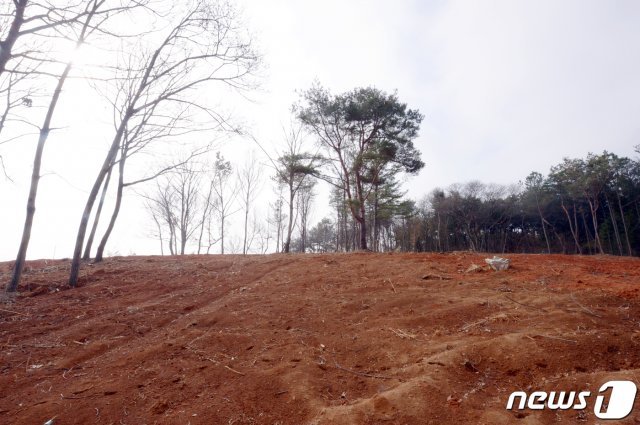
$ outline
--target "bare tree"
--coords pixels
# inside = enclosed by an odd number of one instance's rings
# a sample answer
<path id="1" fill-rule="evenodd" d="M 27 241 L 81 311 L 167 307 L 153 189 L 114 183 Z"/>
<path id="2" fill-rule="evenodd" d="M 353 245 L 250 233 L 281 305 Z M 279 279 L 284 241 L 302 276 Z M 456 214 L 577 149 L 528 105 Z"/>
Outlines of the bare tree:
<path id="1" fill-rule="evenodd" d="M 214 165 L 214 169 L 210 184 L 213 192 L 212 208 L 218 220 L 219 228 L 220 254 L 225 254 L 225 226 L 227 223 L 227 218 L 238 211 L 234 204 L 236 198 L 238 193 L 237 188 L 231 180 L 233 172 L 230 162 L 225 160 L 218 151 Z"/>
<path id="2" fill-rule="evenodd" d="M 206 252 L 209 253 L 212 246 L 220 240 L 213 236 L 213 227 L 212 223 L 213 213 L 213 179 L 210 179 L 206 193 L 203 197 L 199 235 L 198 242 L 197 254 L 200 254 L 205 245 L 203 245 L 203 238 L 206 232 L 207 237 Z"/>
<path id="3" fill-rule="evenodd" d="M 123 35 L 110 29 L 106 24 L 112 16 L 140 9 L 146 9 L 150 0 L 89 0 L 85 1 L 69 0 L 17 0 L 4 2 L 0 9 L 0 135 L 8 122 L 13 123 L 11 136 L 0 143 L 3 144 L 31 134 L 15 128 L 19 124 L 35 127 L 31 118 L 25 114 L 14 114 L 17 110 L 31 107 L 36 97 L 51 98 L 45 91 L 46 84 L 41 79 L 49 79 L 60 80 L 62 70 L 72 61 L 68 55 L 79 51 L 79 47 L 86 42 L 81 38 L 105 39 L 107 45 L 115 38 Z M 74 77 L 67 72 L 65 80 Z M 84 78 L 96 78 L 86 74 Z M 111 67 L 103 65 L 104 70 Z"/>
<path id="4" fill-rule="evenodd" d="M 124 190 L 126 188 L 150 181 L 178 169 L 188 167 L 192 160 L 196 157 L 203 154 L 208 151 L 208 147 L 197 149 L 189 154 L 187 158 L 183 160 L 178 160 L 155 171 L 150 175 L 133 181 L 125 182 L 124 175 L 126 162 L 131 156 L 132 145 L 128 136 L 125 136 L 119 159 L 117 163 L 119 172 L 118 175 L 118 183 L 115 204 L 110 220 L 96 252 L 95 262 L 102 261 L 106 245 L 113 230 L 121 208 Z M 99 216 L 97 211 L 96 216 L 96 222 Z M 90 249 L 89 241 L 86 247 Z M 109 180 L 105 180 L 105 187 L 108 181 Z"/>
<path id="5" fill-rule="evenodd" d="M 97 250 L 95 258 L 96 263 L 102 261 L 104 250 L 115 225 L 121 207 L 124 189 L 136 185 L 150 181 L 188 163 L 191 159 L 208 151 L 208 146 L 197 146 L 185 160 L 160 165 L 156 167 L 151 166 L 145 175 L 127 182 L 124 181 L 125 166 L 133 159 L 144 154 L 152 155 L 160 143 L 175 144 L 181 138 L 190 134 L 192 129 L 185 128 L 180 124 L 186 120 L 187 108 L 185 107 L 168 117 L 159 115 L 156 106 L 146 110 L 139 116 L 130 118 L 124 132 L 119 150 L 119 157 L 108 171 L 102 187 L 102 193 L 94 219 L 94 223 L 83 254 L 83 259 L 89 259 L 94 235 L 100 218 L 101 212 L 113 167 L 118 166 L 119 176 L 114 209 L 109 223 Z M 117 100 L 121 100 L 126 106 L 134 95 L 135 86 L 130 86 L 132 69 L 128 67 L 125 71 L 125 77 L 117 81 L 117 87 L 114 104 L 114 117 L 122 117 L 122 109 Z M 120 122 L 116 121 L 115 126 L 117 130 Z M 198 126 L 193 131 L 202 130 Z M 149 164 L 147 156 L 144 164 Z"/>
<path id="6" fill-rule="evenodd" d="M 21 67 L 15 67 L 15 62 L 24 59 L 31 62 L 56 61 L 49 57 L 45 49 L 34 49 L 31 44 L 18 42 L 36 36 L 52 37 L 66 37 L 65 31 L 60 31 L 60 27 L 69 27 L 82 20 L 89 30 L 100 30 L 103 22 L 92 20 L 97 15 L 105 15 L 131 8 L 135 4 L 128 2 L 115 2 L 111 0 L 109 4 L 104 1 L 91 0 L 86 2 L 58 0 L 55 3 L 47 0 L 14 0 L 5 4 L 0 11 L 0 76 L 6 71 L 15 73 L 24 74 L 29 72 Z M 136 6 L 143 5 L 144 1 L 136 1 Z M 86 19 L 91 14 L 92 19 Z"/>
<path id="7" fill-rule="evenodd" d="M 273 236 L 270 227 L 271 221 L 268 217 L 266 221 L 266 226 L 255 217 L 254 218 L 254 223 L 253 227 L 255 236 L 257 239 L 258 246 L 258 250 L 261 254 L 265 254 L 269 251 L 270 241 Z"/>
<path id="8" fill-rule="evenodd" d="M 161 251 L 164 255 L 164 241 L 163 234 L 168 235 L 167 242 L 170 255 L 175 255 L 177 250 L 176 235 L 176 220 L 174 210 L 174 194 L 170 185 L 165 182 L 156 181 L 156 191 L 150 195 L 144 195 L 147 199 L 145 205 L 146 208 L 151 215 L 158 229 L 158 236 L 160 241 Z M 163 232 L 164 228 L 168 231 Z"/>
<path id="9" fill-rule="evenodd" d="M 81 219 L 76 240 L 69 280 L 71 287 L 77 284 L 82 249 L 89 217 L 101 186 L 120 149 L 127 128 L 131 128 L 131 121 L 143 120 L 145 116 L 153 116 L 158 126 L 166 128 L 179 128 L 179 124 L 167 126 L 167 120 L 171 121 L 177 108 L 180 117 L 188 117 L 189 112 L 203 114 L 218 124 L 226 121 L 204 103 L 198 102 L 199 94 L 208 84 L 223 83 L 233 88 L 248 88 L 248 78 L 258 64 L 258 58 L 237 22 L 236 12 L 229 4 L 204 0 L 193 0 L 188 3 L 188 12 L 169 27 L 166 34 L 152 51 L 145 48 L 145 44 L 139 47 L 139 58 L 130 62 L 144 65 L 130 69 L 126 84 L 133 89 L 124 91 L 127 95 L 119 108 L 121 114 L 114 138 L 88 197 Z M 189 126 L 183 129 L 192 128 L 193 124 L 189 121 Z M 156 33 L 152 41 L 158 38 Z"/>
<path id="10" fill-rule="evenodd" d="M 269 229 L 265 227 L 263 222 L 254 210 L 246 239 L 246 249 L 245 255 L 251 252 L 254 242 L 258 244 L 257 250 L 263 255 L 268 249 L 270 238 Z"/>
<path id="11" fill-rule="evenodd" d="M 197 228 L 198 210 L 198 199 L 199 177 L 198 173 L 190 167 L 185 167 L 177 172 L 172 186 L 180 205 L 177 224 L 177 228 L 180 238 L 180 254 L 184 256 L 186 246 L 189 240 L 193 235 Z"/>
<path id="12" fill-rule="evenodd" d="M 284 211 L 284 198 L 283 194 L 284 188 L 284 184 L 278 183 L 274 189 L 274 193 L 276 197 L 275 201 L 269 204 L 270 208 L 271 216 L 268 220 L 268 224 L 275 226 L 276 236 L 276 252 L 281 252 L 281 244 L 284 231 L 284 223 L 287 217 Z"/>
<path id="13" fill-rule="evenodd" d="M 31 235 L 31 231 L 35 214 L 37 193 L 40 176 L 40 171 L 45 144 L 51 131 L 52 118 L 61 95 L 63 87 L 72 68 L 73 63 L 69 60 L 59 77 L 48 107 L 43 123 L 40 128 L 38 142 L 34 158 L 30 188 L 27 203 L 27 212 L 21 240 L 11 280 L 7 287 L 7 291 L 15 291 L 19 283 L 21 276 Z M 75 42 L 76 49 L 80 47 L 92 33 L 100 29 L 101 25 L 112 15 L 108 12 L 112 10 L 105 7 L 106 0 L 91 0 L 86 3 L 86 7 L 83 13 L 83 21 Z"/>
<path id="14" fill-rule="evenodd" d="M 182 167 L 174 169 L 169 175 L 157 183 L 155 192 L 147 197 L 147 207 L 158 228 L 162 246 L 162 231 L 164 227 L 168 231 L 169 237 L 168 241 L 170 253 L 184 255 L 188 244 L 198 230 L 200 223 L 200 210 L 201 206 L 199 196 L 201 173 L 193 167 L 193 164 L 187 164 Z"/>
<path id="15" fill-rule="evenodd" d="M 33 83 L 27 84 L 39 73 L 40 66 L 44 63 L 51 65 L 48 75 L 59 79 L 59 71 L 55 65 L 65 66 L 49 53 L 52 49 L 41 40 L 46 36 L 50 37 L 56 33 L 65 33 L 55 27 L 73 24 L 89 9 L 79 9 L 77 4 L 65 6 L 61 2 L 55 6 L 31 0 L 17 0 L 0 5 L 0 136 L 9 123 L 38 127 L 14 112 L 22 107 L 32 107 L 35 90 Z M 0 140 L 0 146 L 28 135 L 14 129 L 13 133 L 8 138 Z M 0 167 L 8 179 L 3 158 L 0 154 Z M 43 13 L 46 8 L 49 13 Z"/>
<path id="16" fill-rule="evenodd" d="M 286 253 L 290 252 L 292 235 L 297 218 L 297 210 L 295 209 L 298 191 L 309 182 L 313 175 L 317 173 L 317 168 L 321 159 L 317 156 L 303 151 L 303 141 L 301 133 L 301 127 L 292 127 L 285 132 L 286 148 L 284 153 L 278 158 L 276 166 L 276 177 L 277 181 L 285 186 L 288 192 L 286 201 L 288 206 L 288 222 L 286 236 L 282 251 Z"/>
<path id="17" fill-rule="evenodd" d="M 247 255 L 250 244 L 250 241 L 248 241 L 249 233 L 248 229 L 251 206 L 255 199 L 260 188 L 261 171 L 260 164 L 256 162 L 254 157 L 252 154 L 246 162 L 243 169 L 239 171 L 238 177 L 240 193 L 240 200 L 244 214 L 243 247 L 243 254 Z"/>

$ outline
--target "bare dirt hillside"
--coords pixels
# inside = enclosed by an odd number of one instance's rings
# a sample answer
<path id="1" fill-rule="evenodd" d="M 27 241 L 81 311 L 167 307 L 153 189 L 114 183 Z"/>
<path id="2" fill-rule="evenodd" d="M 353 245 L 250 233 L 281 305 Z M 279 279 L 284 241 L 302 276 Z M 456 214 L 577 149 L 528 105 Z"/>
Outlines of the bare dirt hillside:
<path id="1" fill-rule="evenodd" d="M 53 418 L 55 424 L 504 424 L 597 423 L 591 399 L 588 409 L 506 411 L 507 396 L 514 390 L 534 391 L 589 390 L 595 394 L 604 381 L 628 379 L 640 384 L 640 260 L 609 257 L 511 255 L 512 269 L 500 273 L 470 266 L 484 266 L 484 256 L 465 253 L 439 254 L 359 254 L 311 255 L 146 257 L 113 258 L 84 268 L 80 288 L 70 290 L 65 287 L 68 261 L 30 261 L 20 294 L 3 298 L 0 307 L 0 424 L 42 424 Z M 620 423 L 640 424 L 639 395 L 633 413 Z M 0 262 L 0 282 L 7 282 L 11 264 Z"/>

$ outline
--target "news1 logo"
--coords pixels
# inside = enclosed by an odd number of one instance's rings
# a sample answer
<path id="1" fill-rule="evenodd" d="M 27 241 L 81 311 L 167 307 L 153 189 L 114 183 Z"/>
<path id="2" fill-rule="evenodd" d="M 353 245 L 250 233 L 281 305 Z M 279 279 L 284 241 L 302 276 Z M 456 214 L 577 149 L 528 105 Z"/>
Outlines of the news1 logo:
<path id="1" fill-rule="evenodd" d="M 518 399 L 517 410 L 523 410 L 527 408 L 533 410 L 566 410 L 570 409 L 579 410 L 587 408 L 591 392 L 587 391 L 577 392 L 573 391 L 567 392 L 563 391 L 555 392 L 535 391 L 530 394 L 520 391 L 515 391 L 509 397 L 506 408 L 511 411 Z M 594 410 L 595 416 L 600 419 L 611 420 L 623 419 L 631 413 L 637 392 L 637 387 L 633 381 L 609 381 L 601 386 L 595 401 Z M 611 392 L 607 402 L 605 394 L 610 388 Z"/>

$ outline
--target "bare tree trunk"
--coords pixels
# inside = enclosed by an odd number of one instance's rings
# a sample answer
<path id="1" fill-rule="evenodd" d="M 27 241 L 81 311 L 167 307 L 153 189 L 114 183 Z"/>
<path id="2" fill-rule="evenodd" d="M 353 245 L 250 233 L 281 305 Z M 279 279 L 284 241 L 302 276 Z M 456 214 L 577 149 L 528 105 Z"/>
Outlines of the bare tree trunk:
<path id="1" fill-rule="evenodd" d="M 157 226 L 159 234 L 159 238 L 161 251 L 161 256 L 164 256 L 164 251 L 162 235 L 162 228 L 160 224 L 160 223 L 155 215 L 152 215 L 153 219 Z"/>
<path id="2" fill-rule="evenodd" d="M 172 224 L 169 225 L 170 235 L 169 243 L 170 253 L 172 255 L 176 255 L 177 249 L 176 251 L 175 231 L 175 226 Z"/>
<path id="3" fill-rule="evenodd" d="M 619 231 L 616 217 L 608 197 L 605 192 L 604 194 L 610 216 L 614 230 L 614 233 L 618 250 L 619 251 L 619 255 L 623 256 L 624 254 L 623 250 L 622 243 Z"/>
<path id="4" fill-rule="evenodd" d="M 378 212 L 379 209 L 378 190 L 379 187 L 377 183 L 375 186 L 374 193 L 373 217 L 372 223 L 373 229 L 373 252 L 379 252 L 379 233 Z"/>
<path id="5" fill-rule="evenodd" d="M 211 199 L 213 190 L 213 182 L 210 182 L 209 186 L 209 190 L 204 204 L 202 218 L 200 226 L 200 231 L 198 241 L 198 247 L 197 254 L 200 254 L 202 245 L 202 240 L 207 216 L 210 212 Z M 209 231 L 210 233 L 210 228 Z"/>
<path id="6" fill-rule="evenodd" d="M 293 189 L 293 180 L 290 180 L 289 203 L 289 214 L 287 232 L 286 240 L 283 247 L 283 253 L 290 253 L 290 247 L 293 228 L 293 221 L 294 217 L 293 216 L 295 193 Z"/>
<path id="7" fill-rule="evenodd" d="M 280 205 L 277 211 L 277 227 L 276 248 L 276 253 L 279 253 L 280 251 L 281 228 L 281 207 Z"/>
<path id="8" fill-rule="evenodd" d="M 244 227 L 243 248 L 243 255 L 247 255 L 247 242 L 248 226 L 248 222 L 249 210 L 247 207 L 245 210 Z M 248 206 L 249 200 L 249 195 L 247 195 L 246 201 Z"/>
<path id="9" fill-rule="evenodd" d="M 102 191 L 101 196 L 96 213 L 94 219 L 93 225 L 88 239 L 85 248 L 83 256 L 83 260 L 90 260 L 90 254 L 93 242 L 101 214 L 109 184 L 112 171 L 112 167 L 108 173 L 105 180 Z"/>
<path id="10" fill-rule="evenodd" d="M 126 152 L 123 153 L 119 163 L 119 172 L 118 183 L 115 206 L 108 226 L 98 247 L 95 259 L 95 262 L 101 262 L 103 259 L 103 254 L 108 240 L 112 232 L 121 207 L 121 205 L 124 187 L 124 170 L 126 158 Z"/>
<path id="11" fill-rule="evenodd" d="M 45 144 L 49 135 L 52 118 L 63 88 L 72 67 L 72 62 L 68 62 L 58 81 L 48 108 L 43 125 L 40 130 L 38 143 L 35 154 L 29 194 L 27 202 L 27 212 L 20 245 L 13 271 L 12 278 L 6 289 L 9 292 L 14 292 L 18 287 L 23 269 L 32 229 L 33 221 L 36 209 L 36 200 L 39 181 L 42 158 Z M 88 16 L 83 27 L 80 35 L 76 44 L 76 48 L 82 45 L 91 19 L 95 9 Z"/>
<path id="12" fill-rule="evenodd" d="M 441 224 L 441 217 L 439 211 L 437 214 L 437 229 L 438 227 L 437 233 L 438 237 L 437 242 L 437 248 L 438 252 L 443 252 L 441 240 L 442 239 Z"/>
<path id="13" fill-rule="evenodd" d="M 7 62 L 11 59 L 13 46 L 19 37 L 21 27 L 24 22 L 24 13 L 27 6 L 28 0 L 14 0 L 15 10 L 15 14 L 6 38 L 2 41 L 0 41 L 0 75 L 5 71 Z"/>
<path id="14" fill-rule="evenodd" d="M 33 169 L 32 173 L 30 190 L 27 202 L 27 212 L 22 237 L 13 271 L 12 279 L 6 289 L 9 293 L 16 290 L 20 281 L 21 276 L 23 269 L 30 238 L 32 226 L 36 208 L 35 203 L 40 175 L 41 162 L 44 147 L 49 131 L 49 124 L 51 113 L 54 109 L 50 107 L 45 124 L 41 130 L 39 139 L 35 155 Z"/>
<path id="15" fill-rule="evenodd" d="M 359 246 L 361 250 L 368 250 L 367 241 L 367 231 L 366 218 L 365 201 L 363 193 L 362 183 L 358 177 L 356 177 L 356 184 L 357 196 L 359 203 L 359 217 L 355 216 L 357 220 L 360 225 L 360 237 Z"/>
<path id="16" fill-rule="evenodd" d="M 595 236 L 596 244 L 600 254 L 604 254 L 599 235 L 597 219 L 597 208 L 598 210 L 597 202 L 599 201 L 590 199 L 588 200 L 590 208 Z"/>
<path id="17" fill-rule="evenodd" d="M 576 238 L 579 243 L 580 237 L 577 215 L 577 209 L 575 204 L 574 202 L 573 207 L 573 208 L 574 228 L 576 233 Z M 586 230 L 585 231 L 588 235 L 588 231 Z M 581 249 L 580 252 L 581 253 L 582 253 Z"/>
<path id="18" fill-rule="evenodd" d="M 582 250 L 579 243 L 577 233 L 577 229 L 574 230 L 574 226 L 573 226 L 571 218 L 567 209 L 564 204 L 564 203 L 561 202 L 561 207 L 565 213 L 565 214 L 567 218 L 570 229 L 570 231 L 574 240 L 575 245 L 577 253 L 582 254 Z M 575 209 L 574 207 L 574 211 L 575 213 Z"/>
<path id="19" fill-rule="evenodd" d="M 545 224 L 545 220 L 540 207 L 538 198 L 536 192 L 536 201 L 537 207 L 541 221 L 541 223 L 545 240 L 547 247 L 547 254 L 551 252 L 549 239 L 547 233 Z"/>
<path id="20" fill-rule="evenodd" d="M 585 235 L 587 239 L 587 245 L 589 250 L 589 254 L 593 254 L 595 253 L 597 248 L 594 240 L 594 247 L 592 250 L 591 240 L 591 236 L 589 230 L 589 226 L 585 217 L 584 211 L 581 207 L 580 211 L 584 229 L 585 229 Z"/>
<path id="21" fill-rule="evenodd" d="M 469 249 L 473 252 L 477 252 L 476 243 L 475 245 L 474 239 L 472 236 L 472 234 L 470 226 L 467 222 L 465 225 L 465 226 L 467 230 L 467 237 L 469 241 Z"/>
<path id="22" fill-rule="evenodd" d="M 621 215 L 621 219 L 622 221 L 625 234 L 625 240 L 627 247 L 627 251 L 629 256 L 632 256 L 633 254 L 630 243 L 628 228 L 626 222 L 622 205 L 620 194 L 616 191 L 619 209 Z"/>
<path id="23" fill-rule="evenodd" d="M 221 216 L 221 229 L 220 233 L 221 249 L 221 254 L 224 254 L 224 234 L 225 228 L 224 230 L 225 224 L 225 216 L 223 213 Z"/>
<path id="24" fill-rule="evenodd" d="M 446 237 L 445 242 L 445 251 L 448 252 L 451 250 L 450 243 L 449 233 L 448 229 L 449 221 L 449 215 L 446 215 L 445 218 L 445 224 L 444 226 L 445 232 L 444 232 Z"/>
<path id="25" fill-rule="evenodd" d="M 72 261 L 69 283 L 70 287 L 75 287 L 77 284 L 80 266 L 80 256 L 90 214 L 98 194 L 100 188 L 117 154 L 125 129 L 125 124 L 129 119 L 123 119 L 116 133 L 109 151 L 97 176 L 84 208 L 79 227 Z M 126 113 L 130 116 L 130 110 Z"/>
<path id="26" fill-rule="evenodd" d="M 187 240 L 186 230 L 183 227 L 181 230 L 181 244 L 180 255 L 185 255 L 185 252 Z"/>
<path id="27" fill-rule="evenodd" d="M 566 254 L 567 252 L 566 244 L 565 243 L 564 238 L 554 229 L 556 228 L 552 226 L 551 228 L 557 239 L 560 244 L 562 250 L 562 254 Z"/>

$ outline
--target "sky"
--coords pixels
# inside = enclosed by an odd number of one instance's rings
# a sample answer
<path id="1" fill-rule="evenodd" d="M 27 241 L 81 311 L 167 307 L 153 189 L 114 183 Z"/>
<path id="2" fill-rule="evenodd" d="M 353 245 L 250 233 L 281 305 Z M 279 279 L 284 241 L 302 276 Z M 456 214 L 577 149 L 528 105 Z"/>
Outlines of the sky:
<path id="1" fill-rule="evenodd" d="M 280 149 L 283 129 L 291 120 L 290 107 L 315 80 L 334 93 L 370 85 L 389 92 L 396 90 L 400 100 L 425 115 L 416 144 L 426 165 L 419 175 L 406 179 L 407 195 L 417 200 L 435 188 L 472 180 L 504 184 L 516 183 L 532 171 L 546 172 L 565 157 L 583 157 L 589 152 L 611 151 L 620 155 L 635 156 L 633 146 L 640 144 L 640 1 L 543 0 L 431 1 L 330 0 L 320 1 L 273 0 L 236 0 L 263 59 L 259 90 L 221 101 L 221 107 L 230 112 L 272 155 Z M 61 128 L 48 141 L 44 157 L 44 170 L 28 258 L 69 258 L 84 201 L 110 137 L 108 105 L 95 100 L 95 94 L 77 82 L 66 88 L 54 120 Z M 36 135 L 0 149 L 12 181 L 0 180 L 0 261 L 13 259 L 19 244 Z M 111 254 L 158 254 L 158 242 L 152 239 L 148 216 L 135 193 L 127 193 L 123 212 L 106 253 Z M 249 139 L 233 138 L 220 142 L 219 149 L 239 167 L 253 150 L 259 158 L 260 152 Z M 326 187 L 320 187 L 312 219 L 314 223 L 329 214 Z M 265 165 L 263 193 L 258 201 L 262 212 L 272 196 L 269 178 L 270 169 Z M 237 228 L 239 218 L 231 218 Z"/>

